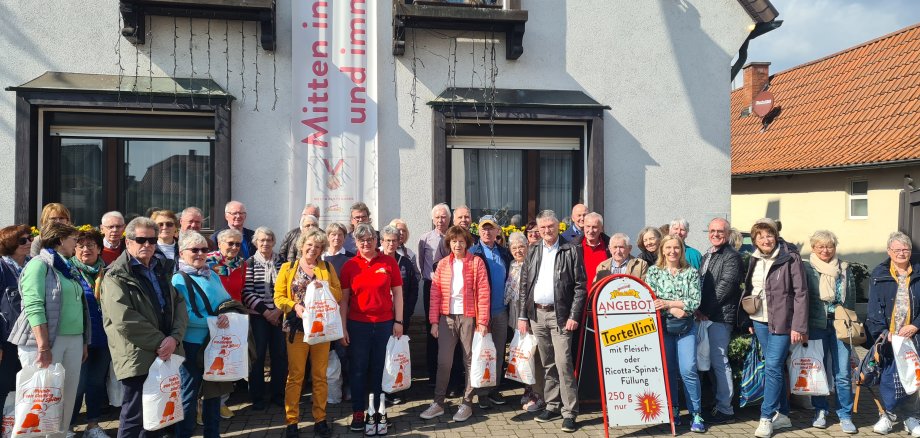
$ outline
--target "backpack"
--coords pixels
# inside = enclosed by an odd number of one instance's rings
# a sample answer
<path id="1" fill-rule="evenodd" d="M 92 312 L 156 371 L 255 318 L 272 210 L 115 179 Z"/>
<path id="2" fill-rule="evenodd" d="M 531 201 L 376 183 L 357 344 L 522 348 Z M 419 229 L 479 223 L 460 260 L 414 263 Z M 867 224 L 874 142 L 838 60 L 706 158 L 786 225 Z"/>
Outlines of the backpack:
<path id="1" fill-rule="evenodd" d="M 888 332 L 886 329 L 874 342 L 856 368 L 853 373 L 853 382 L 856 385 L 854 397 L 854 405 L 853 412 L 856 413 L 860 394 L 860 388 L 865 387 L 873 394 L 873 399 L 878 407 L 880 412 L 884 412 L 884 410 L 871 388 L 878 385 L 881 381 L 882 370 L 886 360 L 882 355 L 881 349 L 888 343 L 887 338 Z"/>

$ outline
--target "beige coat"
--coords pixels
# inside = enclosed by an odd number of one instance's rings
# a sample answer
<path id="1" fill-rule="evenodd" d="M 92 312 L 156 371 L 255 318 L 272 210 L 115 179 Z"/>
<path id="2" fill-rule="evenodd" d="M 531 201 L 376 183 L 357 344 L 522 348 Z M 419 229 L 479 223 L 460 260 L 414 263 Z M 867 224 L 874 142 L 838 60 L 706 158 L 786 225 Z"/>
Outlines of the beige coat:
<path id="1" fill-rule="evenodd" d="M 630 256 L 626 265 L 626 274 L 636 277 L 644 281 L 648 269 L 648 265 L 644 260 Z M 614 259 L 610 258 L 603 261 L 598 265 L 594 281 L 595 283 L 604 278 L 611 275 L 611 267 Z"/>

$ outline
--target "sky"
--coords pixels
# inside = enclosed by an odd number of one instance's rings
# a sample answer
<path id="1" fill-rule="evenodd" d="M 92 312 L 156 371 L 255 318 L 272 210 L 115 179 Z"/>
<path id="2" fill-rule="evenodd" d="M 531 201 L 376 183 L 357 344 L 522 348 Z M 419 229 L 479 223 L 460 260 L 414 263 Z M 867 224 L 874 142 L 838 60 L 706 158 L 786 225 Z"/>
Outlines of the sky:
<path id="1" fill-rule="evenodd" d="M 832 54 L 920 22 L 920 0 L 770 0 L 779 12 L 778 20 L 784 21 L 781 27 L 751 41 L 747 61 L 771 62 L 770 69 L 771 74 Z"/>

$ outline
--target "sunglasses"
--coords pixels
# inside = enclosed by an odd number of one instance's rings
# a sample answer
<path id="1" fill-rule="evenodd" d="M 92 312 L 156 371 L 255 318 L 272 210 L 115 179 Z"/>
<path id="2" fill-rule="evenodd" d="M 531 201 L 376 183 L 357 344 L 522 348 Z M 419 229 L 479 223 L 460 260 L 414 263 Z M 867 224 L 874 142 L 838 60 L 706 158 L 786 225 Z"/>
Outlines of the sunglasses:
<path id="1" fill-rule="evenodd" d="M 225 242 L 227 246 L 232 247 L 241 247 L 242 243 L 240 242 Z"/>
<path id="2" fill-rule="evenodd" d="M 136 237 L 132 239 L 130 240 L 132 240 L 137 243 L 137 244 L 142 246 L 146 244 L 152 245 L 156 245 L 158 238 L 156 237 Z"/>
<path id="3" fill-rule="evenodd" d="M 176 225 L 172 222 L 164 222 L 162 223 L 157 223 L 157 226 L 163 228 L 163 227 L 170 228 L 174 227 Z"/>
<path id="4" fill-rule="evenodd" d="M 23 245 L 33 241 L 34 239 L 34 237 L 30 236 L 26 237 L 20 237 L 18 241 L 19 246 L 20 245 Z"/>
<path id="5" fill-rule="evenodd" d="M 195 254 L 207 253 L 209 248 L 205 247 L 198 247 L 196 248 L 186 248 L 186 250 L 191 252 Z"/>

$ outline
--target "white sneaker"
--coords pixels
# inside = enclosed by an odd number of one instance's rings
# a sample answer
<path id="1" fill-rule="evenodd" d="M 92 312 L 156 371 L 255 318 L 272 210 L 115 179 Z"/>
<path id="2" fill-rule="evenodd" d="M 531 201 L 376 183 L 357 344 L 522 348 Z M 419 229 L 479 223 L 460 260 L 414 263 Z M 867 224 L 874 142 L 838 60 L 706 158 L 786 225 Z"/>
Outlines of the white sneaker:
<path id="1" fill-rule="evenodd" d="M 430 406 L 424 411 L 420 414 L 420 418 L 427 420 L 435 418 L 444 414 L 444 409 L 439 403 L 432 402 Z"/>
<path id="2" fill-rule="evenodd" d="M 775 416 L 773 417 L 772 422 L 772 427 L 774 430 L 788 428 L 792 427 L 791 419 L 790 421 L 789 417 L 781 413 L 777 412 Z"/>
<path id="3" fill-rule="evenodd" d="M 873 427 L 873 431 L 878 434 L 887 434 L 891 431 L 893 426 L 892 421 L 886 413 L 883 413 Z"/>
<path id="4" fill-rule="evenodd" d="M 110 438 L 108 434 L 100 427 L 98 425 L 84 432 L 84 437 L 91 438 Z"/>
<path id="5" fill-rule="evenodd" d="M 773 422 L 768 418 L 760 418 L 759 424 L 754 433 L 754 436 L 758 438 L 771 438 L 773 431 Z"/>
<path id="6" fill-rule="evenodd" d="M 471 406 L 465 404 L 461 404 L 458 409 L 457 413 L 453 417 L 454 422 L 463 422 L 469 419 L 472 415 L 472 410 Z"/>
<path id="7" fill-rule="evenodd" d="M 903 422 L 905 429 L 905 431 L 915 438 L 920 437 L 920 420 L 914 417 L 909 417 Z"/>

